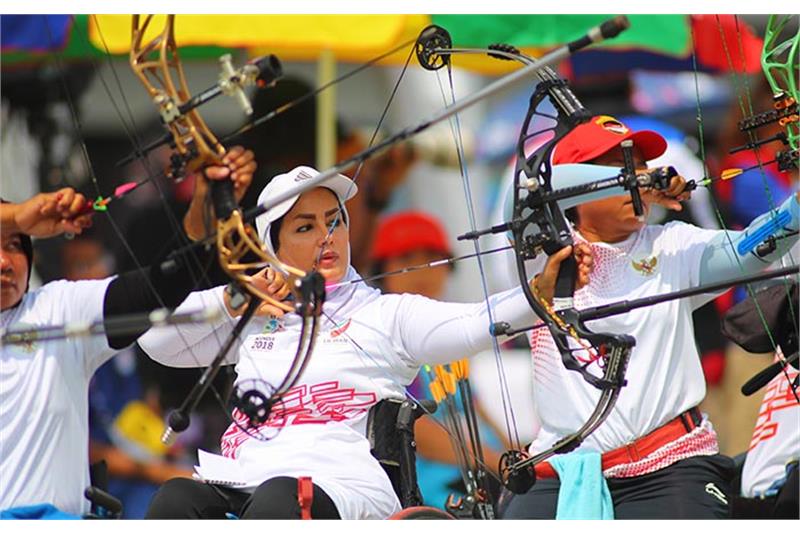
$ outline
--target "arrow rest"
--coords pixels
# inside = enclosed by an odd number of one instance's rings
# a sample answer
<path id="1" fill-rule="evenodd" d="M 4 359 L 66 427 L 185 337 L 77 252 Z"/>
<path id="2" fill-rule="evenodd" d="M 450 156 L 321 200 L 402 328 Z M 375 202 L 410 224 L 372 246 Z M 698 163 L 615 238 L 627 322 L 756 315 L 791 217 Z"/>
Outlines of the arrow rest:
<path id="1" fill-rule="evenodd" d="M 416 44 L 416 56 L 421 66 L 427 70 L 435 71 L 449 64 L 450 60 L 449 53 L 441 54 L 439 50 L 448 50 L 452 48 L 452 40 L 448 31 L 441 27 L 436 25 L 430 25 L 421 32 Z"/>

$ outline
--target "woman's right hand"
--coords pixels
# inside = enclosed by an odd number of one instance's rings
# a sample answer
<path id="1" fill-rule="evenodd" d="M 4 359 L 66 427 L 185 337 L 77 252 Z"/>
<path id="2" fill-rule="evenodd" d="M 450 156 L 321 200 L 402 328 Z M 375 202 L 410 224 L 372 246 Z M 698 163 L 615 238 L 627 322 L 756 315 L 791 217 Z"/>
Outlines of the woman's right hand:
<path id="1" fill-rule="evenodd" d="M 4 220 L 3 234 L 18 232 L 35 237 L 52 237 L 66 232 L 75 234 L 79 234 L 86 228 L 91 226 L 94 213 L 91 208 L 91 202 L 72 188 L 63 188 L 56 192 L 40 193 L 24 202 L 17 204 L 4 204 L 4 210 L 8 209 L 14 217 Z"/>
<path id="2" fill-rule="evenodd" d="M 277 301 L 283 301 L 289 294 L 291 289 L 289 284 L 282 273 L 270 267 L 263 269 L 251 277 L 251 284 L 260 291 L 270 296 Z M 282 317 L 286 312 L 282 309 L 275 306 L 267 302 L 262 302 L 255 314 L 259 316 L 269 316 Z M 230 297 L 226 291 L 224 297 L 226 307 L 232 317 L 239 317 L 244 311 L 245 305 L 233 310 L 230 303 Z"/>

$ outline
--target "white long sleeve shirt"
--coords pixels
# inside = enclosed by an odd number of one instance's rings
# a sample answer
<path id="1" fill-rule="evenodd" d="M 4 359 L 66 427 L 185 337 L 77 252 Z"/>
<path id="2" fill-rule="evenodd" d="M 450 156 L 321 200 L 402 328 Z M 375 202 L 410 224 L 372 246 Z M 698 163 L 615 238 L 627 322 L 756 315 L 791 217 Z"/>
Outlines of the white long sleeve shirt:
<path id="1" fill-rule="evenodd" d="M 310 362 L 298 382 L 275 408 L 255 437 L 234 424 L 222 435 L 222 454 L 236 460 L 248 479 L 245 488 L 251 490 L 270 478 L 281 476 L 309 476 L 332 498 L 342 518 L 384 518 L 401 509 L 385 472 L 371 455 L 365 435 L 368 409 L 384 398 L 404 398 L 404 387 L 412 381 L 421 365 L 453 361 L 489 348 L 492 342 L 485 303 L 469 304 L 442 303 L 416 295 L 384 295 L 365 287 L 344 286 L 343 292 L 353 291 L 351 296 L 336 295 L 325 304 L 326 311 Z M 245 389 L 266 384 L 276 386 L 286 373 L 297 346 L 300 319 L 294 314 L 288 314 L 280 320 L 255 317 L 246 327 L 237 350 L 233 350 L 228 361 L 236 364 L 237 385 Z M 218 323 L 153 329 L 138 340 L 141 346 L 154 359 L 168 366 L 189 367 L 207 365 L 217 353 L 221 342 L 231 331 L 235 321 L 227 317 Z M 494 320 L 505 320 L 515 325 L 530 324 L 535 318 L 519 287 L 491 297 Z M 178 310 L 183 311 L 222 306 L 222 288 L 215 289 L 191 294 Z"/>
<path id="2" fill-rule="evenodd" d="M 49 341 L 40 341 L 0 347 L 0 510 L 28 505 L 49 503 L 66 512 L 78 515 L 89 511 L 89 503 L 83 496 L 84 489 L 89 485 L 88 433 L 88 384 L 93 373 L 116 352 L 109 347 L 105 335 Z M 78 322 L 88 323 L 102 319 L 104 295 L 111 279 L 98 281 L 52 282 L 35 291 L 28 292 L 18 306 L 0 313 L 0 325 L 5 329 L 20 329 Z"/>

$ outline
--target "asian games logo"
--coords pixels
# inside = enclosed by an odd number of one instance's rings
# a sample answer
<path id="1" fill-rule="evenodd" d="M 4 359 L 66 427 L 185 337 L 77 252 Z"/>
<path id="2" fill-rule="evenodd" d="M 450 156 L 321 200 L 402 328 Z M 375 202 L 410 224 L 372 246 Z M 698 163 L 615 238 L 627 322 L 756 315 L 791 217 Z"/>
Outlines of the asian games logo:
<path id="1" fill-rule="evenodd" d="M 282 320 L 274 316 L 269 316 L 262 330 L 261 334 L 270 334 L 284 330 L 284 324 Z"/>

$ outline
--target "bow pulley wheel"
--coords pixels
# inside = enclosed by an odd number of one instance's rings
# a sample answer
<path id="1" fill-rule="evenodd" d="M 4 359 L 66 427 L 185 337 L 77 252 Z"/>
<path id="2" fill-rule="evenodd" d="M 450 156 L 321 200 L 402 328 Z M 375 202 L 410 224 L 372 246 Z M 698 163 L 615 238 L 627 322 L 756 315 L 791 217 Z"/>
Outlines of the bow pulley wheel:
<path id="1" fill-rule="evenodd" d="M 422 30 L 417 40 L 416 47 L 416 53 L 418 61 L 423 68 L 433 71 L 438 70 L 448 64 L 450 59 L 449 53 L 442 53 L 441 50 L 448 50 L 452 48 L 452 40 L 448 31 L 441 27 L 436 25 L 431 25 Z"/>
<path id="2" fill-rule="evenodd" d="M 521 462 L 529 457 L 523 451 L 509 450 L 501 456 L 499 468 L 501 479 L 505 487 L 514 494 L 524 494 L 533 486 L 536 480 L 536 476 L 535 471 L 532 466 L 526 466 L 521 468 L 515 467 Z"/>
<path id="3" fill-rule="evenodd" d="M 233 404 L 242 415 L 246 418 L 247 422 L 248 428 L 256 428 L 265 423 L 272 413 L 273 405 L 270 399 L 275 389 L 263 380 L 249 380 L 237 386 L 233 399 Z"/>

